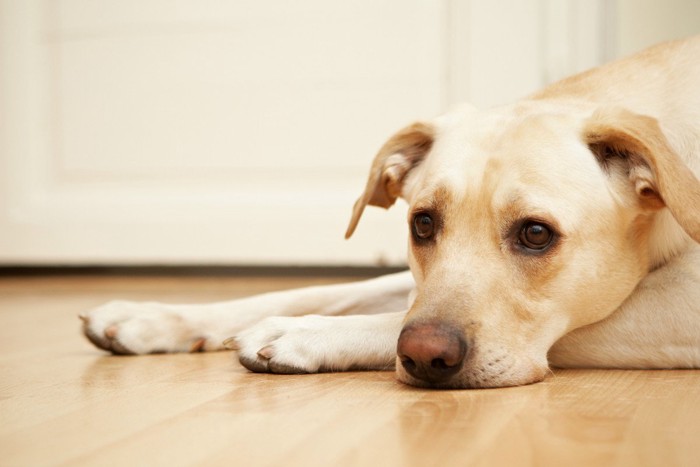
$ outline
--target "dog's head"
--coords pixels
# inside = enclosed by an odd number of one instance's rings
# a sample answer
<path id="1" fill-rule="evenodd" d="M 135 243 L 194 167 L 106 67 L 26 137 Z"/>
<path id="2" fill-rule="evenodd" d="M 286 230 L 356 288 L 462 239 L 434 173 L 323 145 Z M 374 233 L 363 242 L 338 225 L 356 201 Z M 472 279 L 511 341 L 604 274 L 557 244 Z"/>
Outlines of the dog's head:
<path id="1" fill-rule="evenodd" d="M 468 109 L 427 123 L 417 123 L 397 133 L 383 146 L 373 163 L 365 191 L 356 203 L 347 236 L 352 234 L 366 204 L 389 208 L 399 196 L 408 201 L 409 263 L 418 287 L 398 343 L 397 369 L 400 380 L 413 385 L 450 388 L 510 386 L 541 381 L 548 370 L 547 354 L 552 344 L 569 331 L 605 318 L 620 306 L 646 274 L 691 238 L 700 241 L 700 183 L 671 147 L 654 119 L 622 110 L 604 109 L 577 117 L 533 104 L 484 115 Z"/>

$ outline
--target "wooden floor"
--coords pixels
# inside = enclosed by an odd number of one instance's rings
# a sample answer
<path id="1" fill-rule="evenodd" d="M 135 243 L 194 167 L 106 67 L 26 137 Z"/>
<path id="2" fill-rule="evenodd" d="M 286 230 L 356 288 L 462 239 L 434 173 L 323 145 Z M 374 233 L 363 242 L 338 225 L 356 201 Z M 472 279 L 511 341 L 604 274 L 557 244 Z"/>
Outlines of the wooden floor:
<path id="1" fill-rule="evenodd" d="M 366 465 L 370 466 L 527 465 L 660 465 L 700 466 L 700 371 L 556 371 L 545 382 L 525 387 L 490 390 L 437 391 L 419 390 L 397 383 L 391 372 L 380 372 L 287 376 L 249 374 L 227 353 L 133 357 L 113 357 L 90 346 L 79 333 L 78 312 L 114 298 L 176 302 L 204 302 L 268 290 L 331 281 L 331 279 L 55 277 L 49 278 L 0 278 L 0 466 L 80 465 L 151 466 L 163 465 L 290 466 Z"/>

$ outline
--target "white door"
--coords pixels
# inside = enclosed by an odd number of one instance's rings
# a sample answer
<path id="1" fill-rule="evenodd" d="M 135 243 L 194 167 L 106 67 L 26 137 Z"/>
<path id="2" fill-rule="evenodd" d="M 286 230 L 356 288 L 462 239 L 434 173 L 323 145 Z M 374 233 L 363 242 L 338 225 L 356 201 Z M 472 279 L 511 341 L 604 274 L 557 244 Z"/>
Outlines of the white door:
<path id="1" fill-rule="evenodd" d="M 491 1 L 359 0 L 348 1 L 304 0 L 238 0 L 227 2 L 208 0 L 0 0 L 0 166 L 0 264 L 99 264 L 190 263 L 371 265 L 403 263 L 405 248 L 405 211 L 401 205 L 388 212 L 370 208 L 352 241 L 342 240 L 352 204 L 361 191 L 373 153 L 392 132 L 416 119 L 429 118 L 465 99 L 484 106 L 509 101 L 555 78 L 601 61 L 599 14 L 604 1 L 511 0 Z M 561 17 L 569 18 L 574 30 L 560 26 Z"/>

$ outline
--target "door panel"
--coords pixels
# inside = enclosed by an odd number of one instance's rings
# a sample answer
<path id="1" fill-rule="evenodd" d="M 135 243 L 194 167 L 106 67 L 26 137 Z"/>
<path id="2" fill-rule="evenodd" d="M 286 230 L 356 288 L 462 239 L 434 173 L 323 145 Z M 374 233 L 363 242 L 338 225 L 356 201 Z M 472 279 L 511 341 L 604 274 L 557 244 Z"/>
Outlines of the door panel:
<path id="1" fill-rule="evenodd" d="M 0 0 L 0 87 L 2 172 L 0 180 L 0 262 L 4 264 L 144 264 L 149 263 L 328 264 L 402 264 L 406 247 L 405 206 L 386 211 L 370 208 L 351 242 L 342 239 L 352 204 L 361 191 L 373 153 L 392 132 L 416 119 L 434 116 L 463 99 L 490 106 L 532 91 L 551 78 L 543 70 L 571 71 L 571 63 L 556 67 L 559 56 L 548 54 L 540 35 L 552 2 L 541 0 L 492 2 L 399 0 L 332 2 L 320 0 L 287 1 L 35 0 Z M 505 6 L 517 13 L 495 23 Z"/>

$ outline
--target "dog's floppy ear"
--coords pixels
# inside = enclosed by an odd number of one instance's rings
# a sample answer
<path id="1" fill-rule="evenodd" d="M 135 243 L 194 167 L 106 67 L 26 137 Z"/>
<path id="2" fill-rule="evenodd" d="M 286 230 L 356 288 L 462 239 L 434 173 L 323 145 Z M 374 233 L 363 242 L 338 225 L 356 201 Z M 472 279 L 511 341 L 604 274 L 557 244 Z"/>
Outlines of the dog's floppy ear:
<path id="1" fill-rule="evenodd" d="M 695 241 L 700 242 L 700 182 L 676 152 L 671 148 L 656 119 L 621 109 L 603 109 L 596 112 L 587 123 L 584 132 L 585 140 L 604 168 L 612 166 L 615 161 L 623 160 L 625 173 L 632 184 L 642 207 L 652 210 L 667 207 L 680 225 Z"/>
<path id="2" fill-rule="evenodd" d="M 394 204 L 396 200 L 401 194 L 403 183 L 408 172 L 419 164 L 430 150 L 433 144 L 435 131 L 433 126 L 427 123 L 417 122 L 401 130 L 390 138 L 381 148 L 373 161 L 365 190 L 354 206 L 351 220 L 345 235 L 347 239 L 353 234 L 366 205 L 371 205 L 388 208 Z"/>

